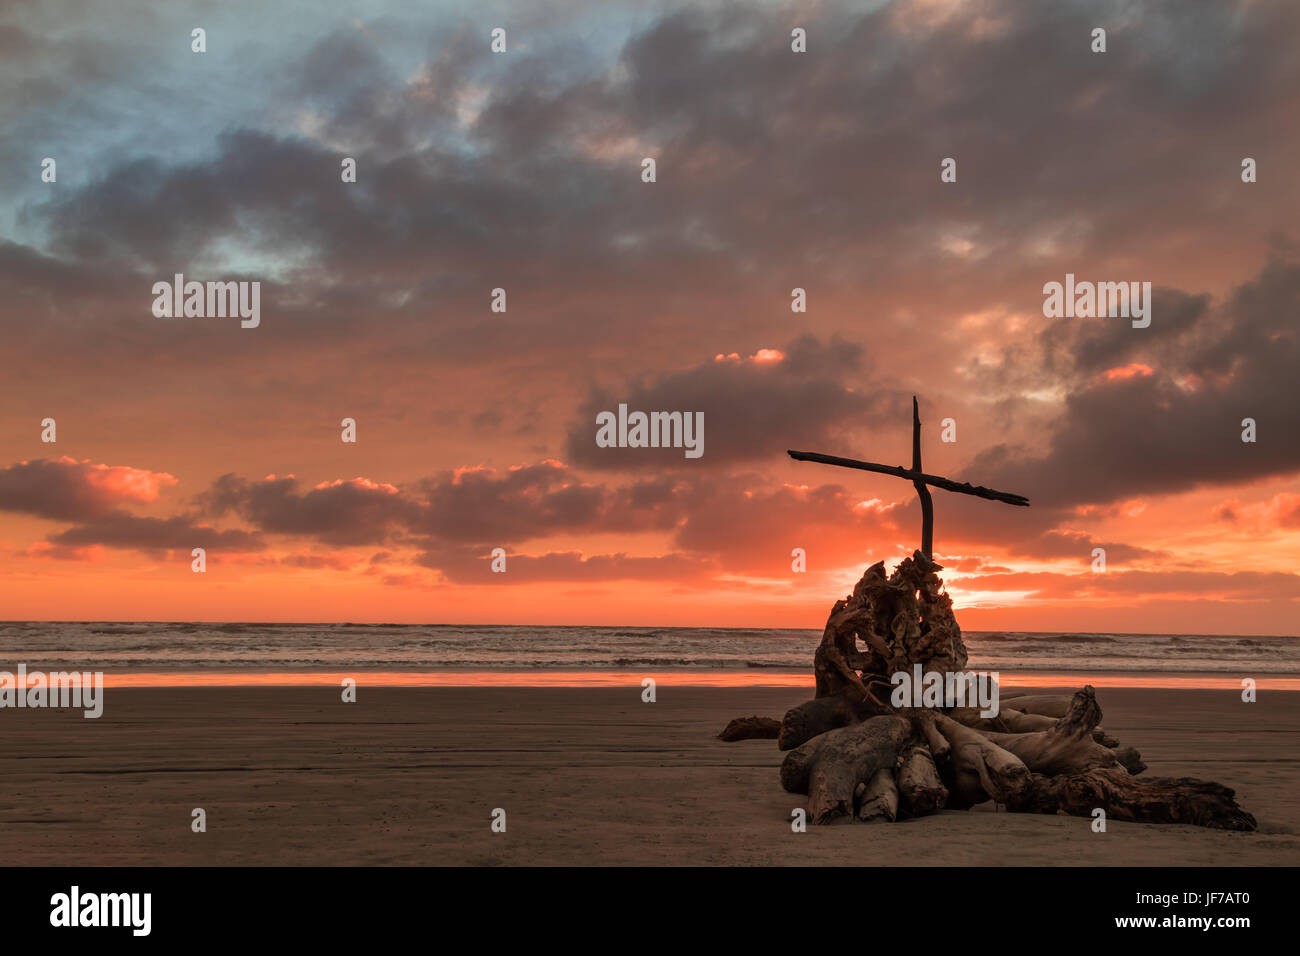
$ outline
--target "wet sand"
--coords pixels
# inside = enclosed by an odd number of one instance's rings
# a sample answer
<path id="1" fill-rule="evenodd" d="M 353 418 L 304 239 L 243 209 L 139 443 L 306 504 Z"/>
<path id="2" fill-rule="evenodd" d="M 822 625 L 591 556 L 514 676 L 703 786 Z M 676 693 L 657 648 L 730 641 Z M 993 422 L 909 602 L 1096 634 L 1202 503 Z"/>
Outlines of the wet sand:
<path id="1" fill-rule="evenodd" d="M 1254 834 L 1111 821 L 1105 834 L 1092 833 L 1087 819 L 997 813 L 989 806 L 894 824 L 834 826 L 794 834 L 786 820 L 802 798 L 782 792 L 776 774 L 782 756 L 772 740 L 723 743 L 713 736 L 735 715 L 779 715 L 808 696 L 799 688 L 683 687 L 660 681 L 656 703 L 641 703 L 641 687 L 366 687 L 363 679 L 356 704 L 342 703 L 337 687 L 109 688 L 103 718 L 86 721 L 78 711 L 0 710 L 5 742 L 0 758 L 0 861 L 9 865 L 231 865 L 235 864 L 558 865 L 777 864 L 908 865 L 1213 865 L 1300 864 L 1300 692 L 1266 691 L 1246 705 L 1235 691 L 1098 688 L 1106 730 L 1140 749 L 1152 775 L 1202 777 L 1229 785 L 1261 825 Z M 207 833 L 191 832 L 191 810 L 206 809 Z M 506 810 L 506 833 L 491 832 L 493 809 Z"/>

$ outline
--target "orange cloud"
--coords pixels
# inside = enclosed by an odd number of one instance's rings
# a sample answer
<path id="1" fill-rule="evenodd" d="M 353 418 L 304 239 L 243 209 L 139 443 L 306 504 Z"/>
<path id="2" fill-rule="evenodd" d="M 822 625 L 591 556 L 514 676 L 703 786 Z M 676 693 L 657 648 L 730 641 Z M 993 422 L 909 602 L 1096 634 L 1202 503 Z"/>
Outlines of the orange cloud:
<path id="1" fill-rule="evenodd" d="M 55 459 L 24 460 L 0 470 L 0 510 L 20 512 L 58 520 L 77 520 L 104 515 L 122 503 L 148 503 L 158 499 L 163 488 L 178 484 L 172 474 L 125 466 L 115 466 L 62 456 Z"/>
<path id="2" fill-rule="evenodd" d="M 1107 381 L 1118 381 L 1153 375 L 1153 368 L 1143 363 L 1134 362 L 1120 367 L 1116 367 L 1106 370 L 1101 376 Z"/>

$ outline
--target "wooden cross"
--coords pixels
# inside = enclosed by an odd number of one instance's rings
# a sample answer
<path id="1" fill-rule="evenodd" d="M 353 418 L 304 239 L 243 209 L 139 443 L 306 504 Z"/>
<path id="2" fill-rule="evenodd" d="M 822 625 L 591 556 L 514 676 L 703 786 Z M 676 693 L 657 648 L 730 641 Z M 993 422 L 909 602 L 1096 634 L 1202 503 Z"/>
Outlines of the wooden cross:
<path id="1" fill-rule="evenodd" d="M 1029 506 L 1029 500 L 1023 496 L 994 490 L 923 473 L 921 469 L 920 421 L 917 399 L 913 396 L 913 458 L 911 470 L 898 466 L 891 466 L 810 452 L 788 451 L 790 457 L 802 461 L 811 461 L 891 475 L 911 480 L 921 501 L 922 513 L 922 553 L 932 560 L 933 526 L 933 502 L 928 486 L 932 485 L 945 490 L 966 494 L 1019 506 Z"/>

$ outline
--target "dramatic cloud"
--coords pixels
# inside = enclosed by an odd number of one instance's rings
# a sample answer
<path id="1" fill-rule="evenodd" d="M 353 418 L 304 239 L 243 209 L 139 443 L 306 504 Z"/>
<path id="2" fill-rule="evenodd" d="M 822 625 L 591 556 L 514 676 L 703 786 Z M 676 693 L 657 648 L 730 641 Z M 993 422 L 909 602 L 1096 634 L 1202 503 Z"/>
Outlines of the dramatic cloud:
<path id="1" fill-rule="evenodd" d="M 1300 333 L 1294 320 L 1300 313 L 1300 262 L 1276 262 L 1238 289 L 1218 308 L 1173 291 L 1164 298 L 1174 306 L 1167 315 L 1158 311 L 1150 329 L 1135 329 L 1120 319 L 1078 319 L 1062 333 L 1076 368 L 1059 370 L 1064 382 L 1076 381 L 1048 435 L 1046 454 L 997 445 L 979 454 L 968 469 L 996 487 L 1018 487 L 1036 503 L 1052 507 L 1112 501 L 1136 495 L 1177 492 L 1203 484 L 1229 484 L 1300 473 Z M 1141 358 L 1150 362 L 1131 374 L 1094 377 L 1091 373 L 1103 365 Z M 1257 442 L 1242 441 L 1244 419 L 1257 423 Z"/>
<path id="2" fill-rule="evenodd" d="M 171 475 L 124 466 L 93 464 L 88 460 L 80 461 L 65 456 L 57 459 L 42 459 L 20 462 L 0 470 L 0 511 L 20 512 L 57 520 L 77 521 L 109 514 L 120 504 L 132 502 L 151 502 L 157 499 L 162 489 L 177 482 Z"/>
<path id="3" fill-rule="evenodd" d="M 359 478 L 322 483 L 304 493 L 299 493 L 299 482 L 292 476 L 278 478 L 272 475 L 256 483 L 228 473 L 217 479 L 208 491 L 198 496 L 195 502 L 206 514 L 219 517 L 231 510 L 261 530 L 270 533 L 313 536 L 326 543 L 342 545 L 376 544 L 386 540 L 395 527 L 409 524 L 418 512 L 417 506 L 402 496 L 396 487 Z"/>
<path id="4" fill-rule="evenodd" d="M 674 506 L 674 483 L 668 479 L 651 479 L 616 488 L 584 482 L 562 462 L 549 460 L 500 470 L 487 467 L 468 467 L 418 481 L 404 489 L 363 478 L 323 482 L 304 493 L 293 476 L 250 481 L 231 474 L 223 476 L 194 500 L 204 513 L 217 517 L 232 511 L 265 533 L 309 536 L 330 544 L 359 545 L 426 537 L 453 542 L 521 542 L 553 534 L 586 531 L 638 531 L 671 528 L 681 517 L 681 506 Z"/>
<path id="5" fill-rule="evenodd" d="M 762 349 L 745 358 L 736 353 L 720 354 L 683 372 L 674 372 L 618 388 L 598 387 L 584 404 L 568 433 L 568 454 L 573 462 L 599 468 L 668 467 L 708 468 L 746 462 L 780 460 L 787 449 L 804 444 L 823 445 L 846 429 L 900 420 L 909 407 L 898 392 L 860 390 L 850 385 L 867 375 L 861 346 L 837 337 L 825 344 L 807 335 L 780 349 Z M 624 403 L 628 412 L 675 412 L 704 415 L 703 455 L 685 460 L 683 448 L 641 448 L 599 447 L 596 442 L 598 413 L 616 411 Z"/>
<path id="6" fill-rule="evenodd" d="M 49 541 L 56 546 L 81 547 L 92 545 L 155 552 L 174 550 L 188 551 L 199 546 L 212 551 L 244 552 L 261 550 L 265 545 L 259 535 L 239 530 L 220 530 L 196 523 L 188 517 L 178 516 L 165 519 L 135 516 L 119 511 L 102 516 L 50 536 Z"/>

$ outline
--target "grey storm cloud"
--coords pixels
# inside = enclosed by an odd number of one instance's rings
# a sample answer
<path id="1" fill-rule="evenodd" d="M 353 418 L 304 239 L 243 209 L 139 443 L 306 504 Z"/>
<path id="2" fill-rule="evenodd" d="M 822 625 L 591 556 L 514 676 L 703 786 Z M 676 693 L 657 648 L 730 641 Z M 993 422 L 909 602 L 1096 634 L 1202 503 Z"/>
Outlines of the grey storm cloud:
<path id="1" fill-rule="evenodd" d="M 442 540 L 484 542 L 517 541 L 573 531 L 647 531 L 669 529 L 680 519 L 680 504 L 671 478 L 657 477 L 635 481 L 620 487 L 585 481 L 563 464 L 552 460 L 505 470 L 464 470 L 421 482 L 420 493 L 428 503 L 425 512 L 413 530 Z"/>
<path id="2" fill-rule="evenodd" d="M 1073 317 L 1054 320 L 1038 334 L 1037 340 L 1044 357 L 1041 370 L 1064 378 L 1101 372 L 1136 359 L 1159 360 L 1161 364 L 1183 361 L 1182 351 L 1189 331 L 1202 326 L 1212 298 L 1206 294 L 1190 294 L 1180 290 L 1158 287 L 1152 290 L 1152 313 L 1161 319 L 1137 334 L 1130 324 L 1120 321 L 1085 322 Z"/>
<path id="3" fill-rule="evenodd" d="M 196 497 L 195 503 L 206 513 L 216 517 L 232 511 L 261 530 L 270 533 L 313 536 L 326 543 L 341 545 L 377 544 L 387 539 L 395 527 L 410 524 L 419 513 L 418 505 L 393 488 L 361 480 L 332 482 L 300 493 L 300 483 L 293 477 L 269 478 L 254 482 L 228 473 L 219 477 L 207 491 Z"/>
<path id="4" fill-rule="evenodd" d="M 241 77 L 224 92 L 239 119 L 180 149 L 145 130 L 104 152 L 99 165 L 63 160 L 60 187 L 20 193 L 13 210 L 24 240 L 0 247 L 0 352 L 22 386 L 70 369 L 101 385 L 112 364 L 157 361 L 198 374 L 248 375 L 262 363 L 284 361 L 286 382 L 265 384 L 256 401 L 294 400 L 305 376 L 293 360 L 350 347 L 371 359 L 356 368 L 358 388 L 379 368 L 449 366 L 490 374 L 506 357 L 530 367 L 517 379 L 533 396 L 553 392 L 553 363 L 577 349 L 631 377 L 630 356 L 644 356 L 651 379 L 681 374 L 681 356 L 755 349 L 790 337 L 789 289 L 810 286 L 810 323 L 890 355 L 890 372 L 917 380 L 970 359 L 971 340 L 959 332 L 926 343 L 888 308 L 846 317 L 843 301 L 882 299 L 895 310 L 923 296 L 940 325 L 971 309 L 1032 305 L 1041 283 L 1083 263 L 1110 271 L 1204 233 L 1254 236 L 1294 228 L 1295 204 L 1235 202 L 1237 156 L 1205 148 L 1205 128 L 1235 142 L 1258 143 L 1265 170 L 1295 167 L 1300 141 L 1289 118 L 1300 68 L 1289 42 L 1300 24 L 1300 8 L 1288 3 L 1222 3 L 1089 5 L 986 0 L 926 14 L 916 4 L 828 4 L 805 13 L 814 54 L 790 55 L 788 8 L 720 3 L 664 12 L 627 32 L 571 29 L 598 8 L 561 4 L 562 19 L 504 58 L 485 57 L 473 23 L 431 12 L 408 24 L 397 7 L 322 19 L 298 53 L 244 49 Z M 6 70 L 32 90 L 48 80 L 66 105 L 68 79 L 93 62 L 97 88 L 132 91 L 130 119 L 179 121 L 193 110 L 184 96 L 138 79 L 140 39 L 123 31 L 83 35 L 36 20 L 38 5 L 20 4 L 1 17 Z M 255 355 L 224 326 L 148 321 L 146 291 L 154 280 L 197 269 L 209 277 L 262 279 L 265 314 Z M 40 117 L 67 135 L 105 135 L 99 119 L 85 111 Z M 1084 41 L 1099 16 L 1112 24 L 1103 70 Z M 809 385 L 791 397 L 809 408 L 851 401 Z M 185 94 L 205 81 L 190 59 L 168 67 Z M 959 157 L 960 191 L 939 188 L 938 158 Z M 486 290 L 508 287 L 511 311 L 489 316 Z M 1097 364 L 1127 348 L 1118 340 L 1087 344 Z M 639 159 L 658 156 L 660 182 L 640 183 Z M 402 33 L 422 48 L 409 64 L 393 54 Z M 339 160 L 358 158 L 359 182 L 339 184 Z M 1033 372 L 1017 368 L 991 386 L 1003 394 Z M 817 308 L 833 294 L 842 304 L 829 320 Z M 948 241 L 971 243 L 968 256 L 943 252 Z M 1197 305 L 1156 302 L 1165 316 Z M 136 4 L 140 16 L 168 13 L 161 5 Z M 531 414 L 535 401 L 515 401 L 515 417 Z M 17 120 L 12 141 L 34 138 Z M 28 146 L 13 163 L 37 163 Z"/>
<path id="5" fill-rule="evenodd" d="M 783 347 L 782 358 L 722 356 L 692 367 L 617 386 L 596 386 L 568 428 L 567 453 L 572 462 L 594 468 L 631 469 L 639 466 L 709 468 L 763 460 L 780 460 L 787 448 L 827 442 L 845 430 L 900 419 L 907 399 L 895 390 L 884 390 L 873 382 L 861 346 L 837 337 L 825 343 L 806 335 Z M 597 415 L 605 411 L 616 413 L 621 403 L 630 411 L 702 413 L 704 425 L 703 455 L 685 460 L 683 448 L 639 448 L 599 447 L 596 443 Z"/>
<path id="6" fill-rule="evenodd" d="M 636 531 L 669 529 L 681 519 L 681 505 L 670 478 L 646 479 L 618 487 L 586 482 L 560 462 L 547 461 L 508 469 L 467 468 L 426 478 L 402 488 L 361 479 L 334 481 L 304 491 L 297 479 L 290 476 L 251 480 L 231 474 L 220 477 L 193 501 L 203 514 L 218 517 L 232 512 L 264 533 L 308 536 L 327 544 L 354 545 L 433 540 L 474 544 L 523 542 L 552 534 L 580 531 Z"/>
<path id="7" fill-rule="evenodd" d="M 788 54 L 788 10 L 731 4 L 672 12 L 627 39 L 608 68 L 595 51 L 548 43 L 487 78 L 476 68 L 461 27 L 437 39 L 413 78 L 385 60 L 382 38 L 340 27 L 283 68 L 275 94 L 319 111 L 324 128 L 314 138 L 267 125 L 226 132 L 202 159 L 179 161 L 147 154 L 123 160 L 81 189 L 24 208 L 25 218 L 50 231 L 53 251 L 84 261 L 112 255 L 157 269 L 233 242 L 265 252 L 294 248 L 312 266 L 296 282 L 363 287 L 382 275 L 410 287 L 412 310 L 448 304 L 447 290 L 477 288 L 506 260 L 520 290 L 611 277 L 660 285 L 667 279 L 712 288 L 763 269 L 786 284 L 812 265 L 842 283 L 870 263 L 877 274 L 914 273 L 925 242 L 916 223 L 978 224 L 972 238 L 983 254 L 966 269 L 1002 274 L 1004 262 L 1042 242 L 1048 197 L 1050 225 L 1073 228 L 1080 256 L 1103 259 L 1118 245 L 1135 250 L 1149 235 L 1200 229 L 1209 208 L 1221 230 L 1259 213 L 1221 200 L 1234 184 L 1194 148 L 1206 129 L 1261 123 L 1281 160 L 1296 149 L 1281 99 L 1300 74 L 1287 41 L 1300 23 L 1294 4 L 1256 4 L 1247 19 L 1231 4 L 1200 4 L 1184 17 L 1155 2 L 1124 5 L 1102 74 L 1083 40 L 1100 14 L 1082 5 L 1003 0 L 962 5 L 940 22 L 912 23 L 908 3 L 867 12 L 835 3 L 809 18 L 817 56 Z M 956 151 L 964 157 L 960 199 L 936 189 L 938 158 Z M 659 155 L 663 173 L 651 194 L 635 175 L 645 151 Z M 344 154 L 356 155 L 363 171 L 354 187 L 338 189 L 338 162 Z M 1188 161 L 1170 164 L 1170 141 L 1186 141 Z M 1151 116 L 1162 116 L 1161 137 L 1152 137 Z M 483 101 L 462 117 L 461 105 L 476 96 Z"/>
<path id="8" fill-rule="evenodd" d="M 1047 438 L 1045 455 L 1001 444 L 977 454 L 967 470 L 984 484 L 1014 490 L 1049 508 L 1111 501 L 1129 496 L 1177 492 L 1203 485 L 1242 482 L 1300 472 L 1300 330 L 1300 262 L 1277 260 L 1215 307 L 1172 292 L 1165 301 L 1183 305 L 1170 311 L 1170 328 L 1147 339 L 1119 319 L 1078 320 L 1071 338 L 1077 359 L 1075 369 L 1064 371 L 1071 388 Z M 1120 376 L 1096 375 L 1098 350 L 1111 352 L 1111 360 L 1145 366 Z M 1242 442 L 1243 419 L 1257 422 L 1257 442 Z M 1123 335 L 1132 343 L 1121 348 L 1112 343 Z M 1157 311 L 1151 329 L 1165 320 Z"/>
<path id="9" fill-rule="evenodd" d="M 260 535 L 237 529 L 221 530 L 197 523 L 187 515 L 162 518 L 136 516 L 124 511 L 114 511 L 49 536 L 47 540 L 53 545 L 65 547 L 78 547 L 94 545 L 151 552 L 185 550 L 200 547 L 213 551 L 250 552 L 263 550 L 266 546 Z"/>

